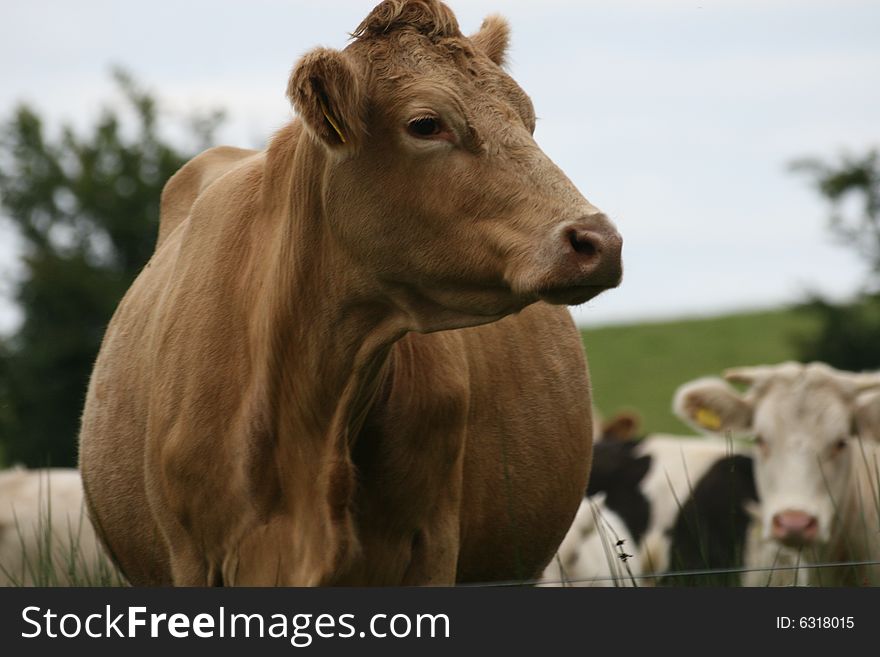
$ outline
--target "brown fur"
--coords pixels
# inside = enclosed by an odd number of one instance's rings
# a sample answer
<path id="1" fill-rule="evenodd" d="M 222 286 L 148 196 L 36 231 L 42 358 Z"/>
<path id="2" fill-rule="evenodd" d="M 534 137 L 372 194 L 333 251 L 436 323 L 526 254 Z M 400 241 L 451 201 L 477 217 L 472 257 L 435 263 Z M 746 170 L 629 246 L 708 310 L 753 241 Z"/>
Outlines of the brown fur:
<path id="1" fill-rule="evenodd" d="M 504 66 L 506 62 L 506 53 L 508 49 L 510 37 L 509 25 L 505 19 L 498 15 L 491 15 L 484 20 L 479 31 L 471 37 L 471 41 L 480 49 L 495 63 L 499 66 Z"/>
<path id="2" fill-rule="evenodd" d="M 361 142 L 365 134 L 365 127 L 363 123 L 363 99 L 357 75 L 343 53 L 324 48 L 318 48 L 307 54 L 296 68 L 290 78 L 287 93 L 293 106 L 318 138 L 330 144 L 347 144 L 354 148 Z"/>
<path id="3" fill-rule="evenodd" d="M 457 20 L 449 8 L 442 3 L 431 0 L 385 0 L 375 7 L 354 31 L 351 35 L 356 38 L 379 37 L 398 29 L 406 29 L 413 30 L 431 39 L 457 37 L 461 36 Z"/>
<path id="4" fill-rule="evenodd" d="M 496 64 L 458 33 L 451 12 L 437 1 L 383 2 L 357 31 L 358 38 L 342 53 L 320 49 L 304 57 L 291 76 L 289 94 L 301 117 L 278 131 L 266 152 L 211 150 L 194 159 L 169 181 L 163 200 L 161 239 L 151 262 L 125 295 L 109 327 L 91 379 L 81 432 L 81 466 L 92 513 L 115 557 L 134 584 L 433 584 L 536 576 L 549 560 L 576 511 L 589 467 L 591 448 L 590 389 L 579 337 L 566 310 L 539 302 L 578 303 L 619 282 L 619 238 L 608 220 L 587 202 L 532 141 L 533 115 L 528 97 Z M 435 141 L 410 136 L 406 122 L 428 110 L 441 116 L 448 131 Z M 576 228 L 599 245 L 594 256 L 580 256 L 569 243 Z M 327 113 L 347 137 L 342 143 Z"/>
<path id="5" fill-rule="evenodd" d="M 190 161 L 175 174 L 164 187 L 161 198 L 160 209 L 161 220 L 156 249 L 162 244 L 171 232 L 187 218 L 197 197 L 211 184 L 253 152 L 243 149 L 223 146 L 215 148 Z"/>

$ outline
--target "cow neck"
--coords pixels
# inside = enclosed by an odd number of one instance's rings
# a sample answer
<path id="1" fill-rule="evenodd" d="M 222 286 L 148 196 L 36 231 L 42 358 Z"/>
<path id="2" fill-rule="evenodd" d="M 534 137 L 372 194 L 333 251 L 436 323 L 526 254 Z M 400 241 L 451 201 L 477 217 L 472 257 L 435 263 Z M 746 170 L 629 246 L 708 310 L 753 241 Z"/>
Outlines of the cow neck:
<path id="1" fill-rule="evenodd" d="M 389 369 L 388 356 L 394 343 L 404 335 L 406 329 L 397 313 L 369 283 L 371 277 L 337 244 L 327 230 L 328 222 L 323 206 L 324 174 L 327 156 L 321 146 L 292 128 L 281 143 L 277 138 L 270 149 L 267 167 L 286 168 L 286 174 L 267 170 L 267 180 L 287 181 L 267 203 L 275 219 L 267 284 L 262 288 L 265 324 L 258 329 L 263 352 L 257 356 L 265 368 L 265 395 L 267 416 L 283 464 L 294 470 L 303 464 L 327 463 L 325 474 L 338 515 L 349 504 L 353 475 L 349 450 Z M 295 473 L 281 471 L 282 480 Z"/>

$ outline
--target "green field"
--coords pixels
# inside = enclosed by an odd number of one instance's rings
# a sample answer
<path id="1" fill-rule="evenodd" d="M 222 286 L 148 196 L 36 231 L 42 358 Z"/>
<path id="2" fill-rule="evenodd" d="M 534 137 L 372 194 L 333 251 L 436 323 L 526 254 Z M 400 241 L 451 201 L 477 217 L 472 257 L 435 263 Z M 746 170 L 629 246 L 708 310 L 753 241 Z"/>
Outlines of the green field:
<path id="1" fill-rule="evenodd" d="M 811 316 L 789 310 L 744 313 L 708 318 L 602 327 L 582 330 L 593 382 L 594 402 L 605 418 L 620 410 L 636 410 L 642 415 L 644 432 L 693 433 L 670 413 L 672 395 L 679 385 L 700 376 L 719 375 L 726 368 L 745 365 L 766 364 L 796 359 L 795 342 L 798 336 L 810 334 L 816 327 Z"/>

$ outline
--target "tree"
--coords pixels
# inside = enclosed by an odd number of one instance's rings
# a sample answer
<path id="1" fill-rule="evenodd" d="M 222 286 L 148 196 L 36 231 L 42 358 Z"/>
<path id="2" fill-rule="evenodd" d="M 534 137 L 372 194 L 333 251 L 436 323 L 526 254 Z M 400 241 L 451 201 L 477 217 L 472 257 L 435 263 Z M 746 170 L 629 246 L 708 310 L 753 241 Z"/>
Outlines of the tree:
<path id="1" fill-rule="evenodd" d="M 802 306 L 803 310 L 817 316 L 820 322 L 819 331 L 814 335 L 800 340 L 798 346 L 801 358 L 805 360 L 821 360 L 841 369 L 860 370 L 880 367 L 880 157 L 875 149 L 860 157 L 843 156 L 837 164 L 829 164 L 816 159 L 802 160 L 794 164 L 793 168 L 810 176 L 816 189 L 829 203 L 829 228 L 841 243 L 851 248 L 868 266 L 868 274 L 863 288 L 853 302 L 848 304 L 835 304 L 815 294 Z"/>
<path id="2" fill-rule="evenodd" d="M 0 344 L 0 448 L 7 462 L 36 466 L 75 465 L 79 417 L 91 368 L 107 323 L 119 300 L 150 256 L 157 235 L 160 192 L 166 180 L 198 149 L 206 147 L 223 116 L 217 112 L 191 119 L 188 128 L 191 150 L 181 150 L 164 141 L 158 123 L 160 115 L 156 99 L 119 70 L 113 75 L 125 101 L 120 109 L 105 109 L 90 130 L 82 134 L 65 124 L 56 138 L 50 138 L 39 115 L 27 105 L 19 106 L 0 131 L 0 207 L 7 220 L 24 237 L 23 275 L 16 284 L 15 297 L 25 316 L 19 330 Z"/>
<path id="3" fill-rule="evenodd" d="M 871 150 L 862 157 L 842 156 L 838 164 L 830 165 L 816 159 L 799 160 L 793 164 L 793 169 L 809 174 L 818 192 L 828 200 L 830 205 L 829 226 L 831 231 L 843 244 L 852 248 L 870 267 L 870 277 L 868 283 L 870 291 L 876 291 L 880 280 L 880 159 L 876 150 Z M 844 208 L 848 199 L 856 200 L 856 210 Z"/>

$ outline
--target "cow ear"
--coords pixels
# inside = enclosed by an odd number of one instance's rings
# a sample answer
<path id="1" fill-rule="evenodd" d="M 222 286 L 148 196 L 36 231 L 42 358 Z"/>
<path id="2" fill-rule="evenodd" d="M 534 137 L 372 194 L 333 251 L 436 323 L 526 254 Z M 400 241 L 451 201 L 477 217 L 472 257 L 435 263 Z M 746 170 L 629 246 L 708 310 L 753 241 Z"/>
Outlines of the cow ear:
<path id="1" fill-rule="evenodd" d="M 673 403 L 673 412 L 690 425 L 703 432 L 718 433 L 745 433 L 751 429 L 753 411 L 751 403 L 744 398 L 728 384 L 718 378 L 703 378 L 683 385 L 676 392 Z"/>
<path id="2" fill-rule="evenodd" d="M 774 373 L 774 369 L 770 366 L 752 366 L 748 367 L 731 368 L 724 371 L 724 379 L 731 382 L 747 385 L 752 385 L 759 383 L 768 378 Z"/>
<path id="3" fill-rule="evenodd" d="M 325 48 L 318 48 L 306 54 L 294 68 L 288 83 L 287 95 L 295 110 L 302 118 L 309 131 L 328 147 L 336 149 L 343 148 L 356 148 L 362 140 L 365 133 L 364 117 L 364 101 L 359 77 L 355 69 L 342 52 Z"/>
<path id="4" fill-rule="evenodd" d="M 837 384 L 838 388 L 845 395 L 851 398 L 857 398 L 861 393 L 876 390 L 880 387 L 880 375 L 875 372 L 867 372 L 859 373 L 840 371 L 824 366 L 828 371 L 828 376 Z"/>
<path id="5" fill-rule="evenodd" d="M 880 441 L 880 390 L 873 390 L 859 394 L 856 398 L 854 404 L 854 416 L 855 433 L 860 437 Z"/>
<path id="6" fill-rule="evenodd" d="M 471 41 L 495 63 L 501 67 L 506 63 L 506 52 L 508 48 L 510 36 L 510 29 L 507 20 L 499 15 L 495 14 L 486 17 L 483 22 L 479 31 L 470 37 Z"/>
<path id="7" fill-rule="evenodd" d="M 762 365 L 731 368 L 724 371 L 723 375 L 725 380 L 736 383 L 743 384 L 759 389 L 772 379 L 777 378 L 793 378 L 803 376 L 804 366 L 796 361 L 787 361 L 774 365 Z"/>
<path id="8" fill-rule="evenodd" d="M 624 442 L 634 440 L 638 434 L 641 422 L 639 415 L 634 412 L 619 412 L 609 420 L 603 423 L 602 428 L 602 439 L 604 440 Z"/>

